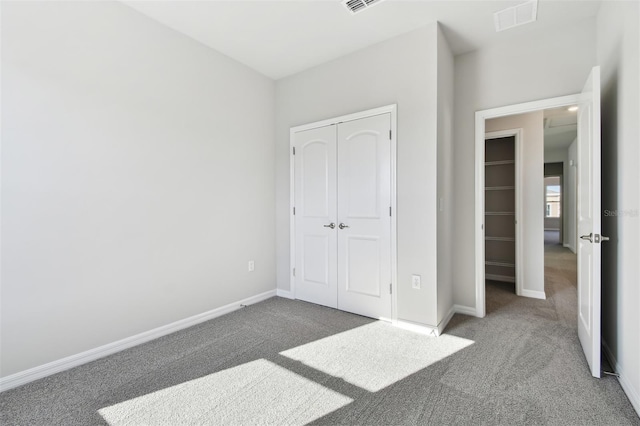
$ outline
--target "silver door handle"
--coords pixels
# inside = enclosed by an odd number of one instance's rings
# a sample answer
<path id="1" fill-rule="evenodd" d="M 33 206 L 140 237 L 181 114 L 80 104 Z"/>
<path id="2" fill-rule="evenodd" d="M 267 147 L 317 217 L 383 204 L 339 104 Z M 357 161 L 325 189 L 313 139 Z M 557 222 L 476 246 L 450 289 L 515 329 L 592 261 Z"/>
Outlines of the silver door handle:
<path id="1" fill-rule="evenodd" d="M 327 225 L 323 225 L 323 227 L 330 228 L 330 229 L 334 229 L 335 227 L 335 223 L 331 223 Z"/>
<path id="2" fill-rule="evenodd" d="M 579 238 L 590 241 L 592 243 L 599 243 L 610 240 L 609 237 L 603 236 L 599 234 L 595 234 L 591 233 L 588 235 L 584 235 Z"/>
<path id="3" fill-rule="evenodd" d="M 593 243 L 593 238 L 592 240 L 593 234 L 594 233 L 591 233 L 587 235 L 583 235 L 579 237 L 584 240 L 588 240 L 589 242 Z"/>
<path id="4" fill-rule="evenodd" d="M 344 224 L 345 223 L 341 223 L 338 225 L 339 229 L 349 228 L 349 226 Z"/>

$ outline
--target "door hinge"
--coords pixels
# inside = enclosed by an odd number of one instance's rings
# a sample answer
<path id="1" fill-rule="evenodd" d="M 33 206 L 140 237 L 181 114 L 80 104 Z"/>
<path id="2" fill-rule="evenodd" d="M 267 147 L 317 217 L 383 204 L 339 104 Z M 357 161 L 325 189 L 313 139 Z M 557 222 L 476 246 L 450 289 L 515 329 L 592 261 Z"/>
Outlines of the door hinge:
<path id="1" fill-rule="evenodd" d="M 389 216 L 392 216 L 392 208 L 390 205 L 389 210 Z"/>
<path id="2" fill-rule="evenodd" d="M 296 209 L 297 208 L 293 207 L 293 215 L 297 214 L 296 213 Z"/>
<path id="3" fill-rule="evenodd" d="M 295 155 L 296 151 L 294 146 L 292 149 L 293 151 L 293 155 Z"/>
<path id="4" fill-rule="evenodd" d="M 389 293 L 392 294 L 392 283 L 390 283 L 389 288 Z"/>
<path id="5" fill-rule="evenodd" d="M 293 268 L 293 275 L 295 278 L 296 274 L 296 270 L 297 269 Z"/>
<path id="6" fill-rule="evenodd" d="M 389 130 L 389 139 L 392 140 L 392 130 Z"/>

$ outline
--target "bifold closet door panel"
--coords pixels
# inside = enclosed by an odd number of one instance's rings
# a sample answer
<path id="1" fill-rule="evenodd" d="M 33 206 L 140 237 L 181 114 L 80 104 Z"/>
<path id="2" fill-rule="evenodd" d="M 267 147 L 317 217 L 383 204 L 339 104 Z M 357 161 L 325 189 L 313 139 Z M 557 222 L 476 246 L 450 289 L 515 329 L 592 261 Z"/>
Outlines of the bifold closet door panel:
<path id="1" fill-rule="evenodd" d="M 336 248 L 337 244 L 336 219 L 337 214 L 336 199 L 336 126 L 327 126 L 296 133 L 294 139 L 295 153 L 294 157 L 295 241 L 296 250 L 295 257 L 295 290 L 296 298 L 318 304 L 337 308 L 337 265 Z"/>
<path id="2" fill-rule="evenodd" d="M 376 318 L 391 318 L 391 298 L 390 294 L 391 274 L 391 220 L 390 216 L 391 186 L 391 142 L 390 138 L 391 120 L 390 113 L 342 123 L 338 124 L 338 222 L 342 227 L 338 232 L 338 309 Z"/>

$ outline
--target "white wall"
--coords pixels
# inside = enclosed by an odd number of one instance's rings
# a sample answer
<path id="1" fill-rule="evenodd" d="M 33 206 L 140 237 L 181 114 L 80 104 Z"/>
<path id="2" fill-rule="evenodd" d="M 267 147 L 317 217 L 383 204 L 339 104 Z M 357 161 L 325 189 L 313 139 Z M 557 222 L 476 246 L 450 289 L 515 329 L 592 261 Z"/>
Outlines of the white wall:
<path id="1" fill-rule="evenodd" d="M 291 217 L 289 205 L 289 128 L 295 126 L 394 103 L 398 104 L 397 163 L 398 278 L 398 307 L 399 319 L 432 326 L 437 325 L 436 294 L 437 272 L 437 183 L 437 24 L 405 34 L 295 75 L 278 81 L 276 88 L 277 131 L 276 166 L 278 288 L 288 292 L 291 269 L 289 251 L 289 221 Z M 422 275 L 422 290 L 416 290 L 411 288 L 411 274 Z"/>
<path id="2" fill-rule="evenodd" d="M 558 149 L 544 149 L 544 163 L 555 163 L 562 162 L 564 167 L 564 163 L 567 159 L 567 148 L 562 148 Z"/>
<path id="3" fill-rule="evenodd" d="M 640 312 L 638 306 L 640 299 L 640 216 L 640 127 L 639 44 L 640 7 L 637 1 L 603 2 L 598 15 L 597 24 L 598 43 L 597 54 L 602 73 L 602 182 L 603 234 L 612 238 L 609 242 L 602 245 L 602 337 L 617 371 L 621 376 L 620 381 L 636 410 L 640 413 Z M 619 213 L 615 217 L 606 211 Z"/>
<path id="4" fill-rule="evenodd" d="M 452 218 L 453 208 L 453 168 L 453 106 L 454 88 L 453 84 L 454 68 L 454 59 L 447 40 L 438 26 L 437 39 L 437 59 L 438 63 L 437 80 L 438 114 L 437 120 L 438 130 L 438 179 L 437 252 L 438 256 L 437 273 L 438 286 L 437 291 L 437 319 L 438 325 L 443 321 L 453 306 L 452 258 L 453 254 L 452 250 L 453 222 Z"/>
<path id="5" fill-rule="evenodd" d="M 484 49 L 455 57 L 455 91 L 454 146 L 455 182 L 454 216 L 455 222 L 453 250 L 456 255 L 456 264 L 454 270 L 454 304 L 475 308 L 475 247 L 469 236 L 474 235 L 474 204 L 475 200 L 474 161 L 474 136 L 475 112 L 480 110 L 576 93 L 580 92 L 590 70 L 595 64 L 595 23 L 592 18 L 574 25 L 568 25 L 561 29 L 536 32 L 524 36 L 513 36 L 503 43 Z"/>
<path id="6" fill-rule="evenodd" d="M 255 72 L 143 16 L 118 2 L 2 2 L 2 329 L 1 376 L 5 376 L 87 350 L 275 288 L 274 224 L 274 83 Z M 247 260 L 255 260 L 256 272 L 247 273 Z"/>
<path id="7" fill-rule="evenodd" d="M 530 113 L 515 115 L 486 120 L 485 129 L 486 133 L 512 129 L 523 129 L 522 145 L 522 161 L 521 168 L 522 180 L 521 197 L 522 201 L 521 226 L 523 240 L 521 245 L 523 252 L 521 257 L 523 265 L 516 265 L 522 269 L 522 285 L 523 295 L 534 294 L 541 296 L 544 292 L 544 156 L 543 110 Z"/>

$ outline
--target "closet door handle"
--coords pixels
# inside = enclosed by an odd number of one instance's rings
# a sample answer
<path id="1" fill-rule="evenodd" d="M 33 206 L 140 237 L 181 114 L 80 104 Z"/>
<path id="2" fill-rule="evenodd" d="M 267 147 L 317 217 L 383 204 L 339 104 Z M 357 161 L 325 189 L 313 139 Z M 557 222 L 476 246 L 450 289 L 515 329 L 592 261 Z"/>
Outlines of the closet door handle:
<path id="1" fill-rule="evenodd" d="M 338 225 L 339 229 L 349 228 L 349 226 L 344 224 L 345 223 L 341 223 Z"/>
<path id="2" fill-rule="evenodd" d="M 323 225 L 323 227 L 329 228 L 331 229 L 335 229 L 335 223 L 331 223 L 327 225 Z"/>

